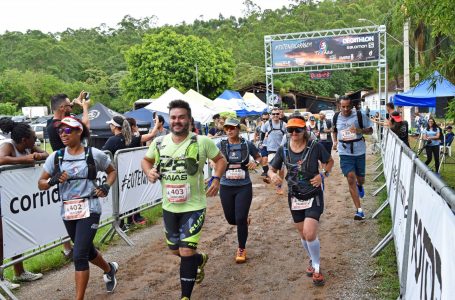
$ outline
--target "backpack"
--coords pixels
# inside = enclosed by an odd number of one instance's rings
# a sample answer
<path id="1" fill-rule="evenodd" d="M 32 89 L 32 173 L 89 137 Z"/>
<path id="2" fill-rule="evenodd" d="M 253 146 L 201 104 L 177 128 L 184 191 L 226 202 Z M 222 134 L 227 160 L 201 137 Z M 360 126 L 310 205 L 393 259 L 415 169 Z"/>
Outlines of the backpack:
<path id="1" fill-rule="evenodd" d="M 88 170 L 87 177 L 81 177 L 68 179 L 68 181 L 73 180 L 78 180 L 82 179 L 95 180 L 97 175 L 97 172 L 95 163 L 92 152 L 92 147 L 84 147 L 85 154 L 85 158 L 82 160 L 85 160 L 87 164 L 88 168 Z M 65 152 L 65 148 L 63 148 L 56 151 L 56 155 L 54 157 L 54 172 L 61 172 L 60 166 L 63 161 L 64 156 Z M 70 161 L 80 161 L 78 160 L 67 160 Z"/>
<path id="2" fill-rule="evenodd" d="M 280 127 L 279 129 L 273 128 L 272 120 L 269 120 L 270 129 L 267 133 L 267 137 L 272 131 L 277 130 L 279 130 L 283 133 L 281 134 L 286 134 L 286 132 L 284 128 L 284 123 L 281 119 L 280 122 Z"/>
<path id="3" fill-rule="evenodd" d="M 340 113 L 341 112 L 336 112 L 334 116 L 333 117 L 333 130 L 336 134 L 337 132 L 337 120 Z M 363 129 L 363 117 L 361 111 L 356 111 L 357 115 L 358 122 L 361 129 Z"/>
<path id="4" fill-rule="evenodd" d="M 241 156 L 242 160 L 240 164 L 241 164 L 241 168 L 244 170 L 248 169 L 247 165 L 249 161 L 249 148 L 248 144 L 243 137 L 240 137 L 241 152 Z M 220 149 L 224 156 L 225 156 L 228 163 L 227 167 L 228 169 L 230 164 L 229 157 L 229 152 L 230 152 L 228 148 L 229 144 L 227 139 L 224 139 L 220 141 L 221 149 Z"/>

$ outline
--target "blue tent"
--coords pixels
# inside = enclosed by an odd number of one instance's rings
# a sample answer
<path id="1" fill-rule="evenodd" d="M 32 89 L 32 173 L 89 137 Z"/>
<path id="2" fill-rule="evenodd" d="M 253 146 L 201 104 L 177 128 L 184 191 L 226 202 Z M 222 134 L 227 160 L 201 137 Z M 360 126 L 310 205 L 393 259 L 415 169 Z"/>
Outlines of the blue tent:
<path id="1" fill-rule="evenodd" d="M 153 111 L 149 110 L 145 108 L 141 108 L 141 109 L 129 111 L 124 114 L 125 117 L 130 117 L 136 119 L 138 126 L 140 122 L 146 122 L 150 124 L 152 128 L 154 125 L 153 115 Z M 169 127 L 169 115 L 165 113 L 160 112 L 156 112 L 159 113 L 157 114 L 163 116 L 164 120 L 165 120 L 164 127 L 168 129 Z"/>
<path id="2" fill-rule="evenodd" d="M 239 92 L 230 90 L 226 90 L 214 100 L 214 105 L 220 105 L 227 108 L 231 109 L 235 111 L 238 117 L 243 117 L 253 115 L 259 115 L 263 112 L 258 112 L 250 110 L 248 108 Z"/>
<path id="3" fill-rule="evenodd" d="M 455 97 L 455 86 L 440 74 L 440 73 L 436 71 L 430 76 L 422 81 L 415 87 L 405 92 L 394 95 L 393 99 L 393 103 L 398 106 L 405 106 L 428 107 L 436 107 L 436 98 L 445 97 Z M 432 83 L 436 84 L 432 87 Z"/>

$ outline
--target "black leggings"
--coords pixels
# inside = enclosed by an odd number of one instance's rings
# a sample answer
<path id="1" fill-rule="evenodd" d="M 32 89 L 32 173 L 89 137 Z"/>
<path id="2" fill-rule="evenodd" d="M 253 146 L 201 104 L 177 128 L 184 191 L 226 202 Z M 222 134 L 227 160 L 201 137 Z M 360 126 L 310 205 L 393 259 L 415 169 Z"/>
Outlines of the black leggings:
<path id="1" fill-rule="evenodd" d="M 425 148 L 427 156 L 427 160 L 425 162 L 426 165 L 429 165 L 432 160 L 432 156 L 434 155 L 435 163 L 435 172 L 438 172 L 439 170 L 440 161 L 439 156 L 439 152 L 440 146 L 438 145 L 434 146 L 426 146 Z"/>
<path id="2" fill-rule="evenodd" d="M 76 271 L 84 271 L 89 269 L 89 262 L 97 257 L 97 251 L 94 246 L 93 241 L 97 231 L 100 218 L 100 214 L 91 213 L 89 217 L 83 219 L 67 221 L 65 220 L 63 221 L 67 231 L 74 245 L 73 248 L 73 259 Z"/>
<path id="3" fill-rule="evenodd" d="M 250 182 L 249 184 L 240 186 L 234 186 L 220 185 L 220 196 L 223 209 L 225 217 L 229 224 L 233 225 L 237 225 L 237 230 L 239 247 L 244 249 L 246 247 L 246 243 L 248 235 L 248 226 L 247 222 L 249 211 L 251 205 L 252 199 L 252 185 Z"/>

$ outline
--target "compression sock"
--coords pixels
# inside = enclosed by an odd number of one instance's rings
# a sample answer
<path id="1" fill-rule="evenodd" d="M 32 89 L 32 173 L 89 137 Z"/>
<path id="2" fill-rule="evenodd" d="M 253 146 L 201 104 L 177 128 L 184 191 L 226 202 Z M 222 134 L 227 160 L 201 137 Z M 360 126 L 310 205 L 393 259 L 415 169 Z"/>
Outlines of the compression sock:
<path id="1" fill-rule="evenodd" d="M 181 286 L 181 297 L 189 297 L 190 299 L 195 282 L 197 271 L 198 262 L 198 258 L 195 254 L 191 256 L 181 256 L 180 274 Z"/>
<path id="2" fill-rule="evenodd" d="M 318 238 L 314 239 L 316 240 L 311 241 L 307 241 L 308 248 L 311 255 L 312 263 L 313 268 L 314 268 L 316 273 L 319 273 L 320 265 L 320 242 Z"/>
<path id="3" fill-rule="evenodd" d="M 301 243 L 303 247 L 306 251 L 306 252 L 308 255 L 308 256 L 310 259 L 311 261 L 311 255 L 309 251 L 308 245 L 306 240 L 302 239 L 301 238 Z"/>

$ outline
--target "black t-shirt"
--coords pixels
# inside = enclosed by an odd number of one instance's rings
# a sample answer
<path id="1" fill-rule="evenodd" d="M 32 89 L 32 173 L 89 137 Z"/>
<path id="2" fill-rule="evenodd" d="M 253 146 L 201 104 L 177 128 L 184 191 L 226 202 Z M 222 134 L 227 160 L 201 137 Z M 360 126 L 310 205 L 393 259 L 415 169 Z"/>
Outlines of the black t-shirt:
<path id="1" fill-rule="evenodd" d="M 132 139 L 131 144 L 127 146 L 129 147 L 127 148 L 131 148 L 138 147 L 142 146 L 141 140 L 141 136 L 134 136 Z"/>
<path id="2" fill-rule="evenodd" d="M 391 129 L 409 148 L 408 129 L 408 122 L 406 121 L 401 121 L 403 122 L 393 124 L 393 125 L 391 128 Z"/>
<path id="3" fill-rule="evenodd" d="M 126 144 L 125 143 L 125 139 L 122 134 L 118 134 L 118 135 L 113 136 L 108 139 L 105 144 L 102 148 L 102 150 L 106 150 L 110 151 L 114 156 L 118 150 L 127 148 Z"/>
<path id="4" fill-rule="evenodd" d="M 47 125 L 46 130 L 48 134 L 50 143 L 53 151 L 56 151 L 60 149 L 65 148 L 65 146 L 61 140 L 61 139 L 58 133 L 58 125 L 59 125 L 61 120 L 60 120 L 52 118 L 51 119 L 47 121 Z"/>
<path id="5" fill-rule="evenodd" d="M 209 130 L 209 134 L 211 134 L 213 136 L 220 136 L 224 134 L 224 131 L 214 127 Z"/>
<path id="6" fill-rule="evenodd" d="M 313 141 L 314 144 L 312 153 L 307 157 L 308 161 L 308 166 L 307 173 L 311 174 L 311 178 L 305 178 L 304 180 L 308 184 L 310 179 L 319 173 L 319 165 L 318 161 L 324 164 L 328 162 L 330 155 L 322 144 Z M 302 156 L 307 148 L 299 153 L 295 153 L 290 149 L 288 149 L 291 164 L 297 166 L 289 168 L 286 177 L 287 182 L 290 187 L 297 184 L 298 180 L 298 169 L 297 165 L 301 165 Z M 284 147 L 283 145 L 278 148 L 275 156 L 269 164 L 275 169 L 280 170 L 284 162 Z"/>
<path id="7" fill-rule="evenodd" d="M 286 123 L 288 122 L 288 118 L 286 116 L 282 116 L 284 117 L 280 118 L 280 120 Z"/>

